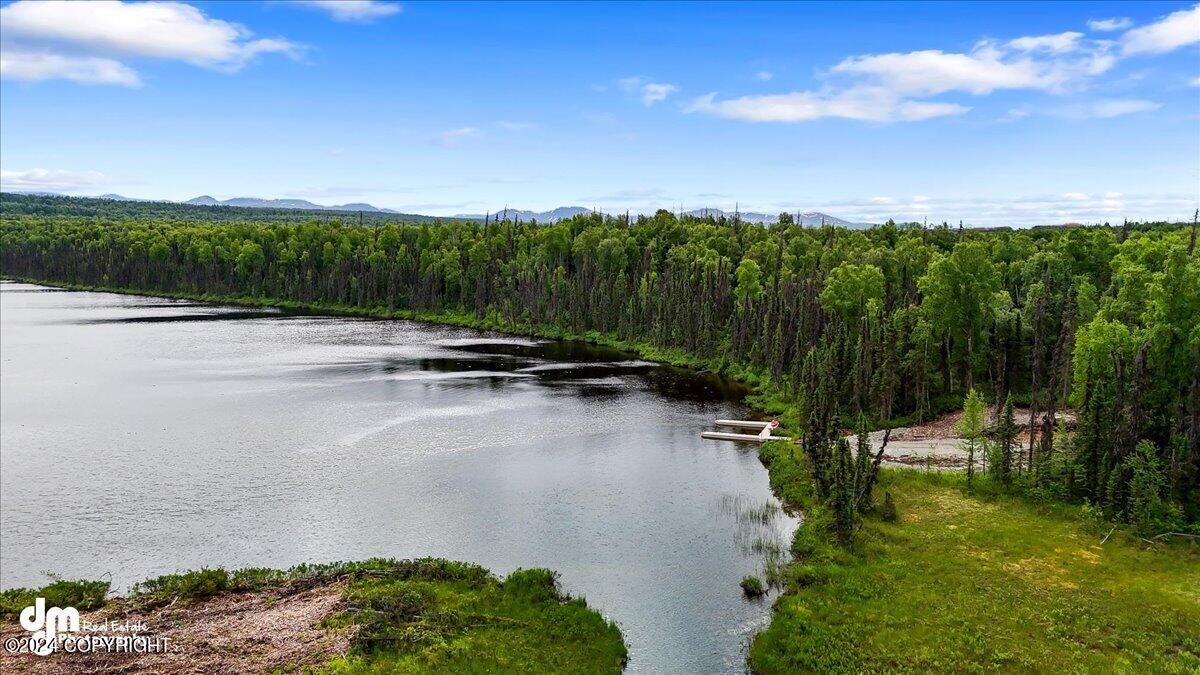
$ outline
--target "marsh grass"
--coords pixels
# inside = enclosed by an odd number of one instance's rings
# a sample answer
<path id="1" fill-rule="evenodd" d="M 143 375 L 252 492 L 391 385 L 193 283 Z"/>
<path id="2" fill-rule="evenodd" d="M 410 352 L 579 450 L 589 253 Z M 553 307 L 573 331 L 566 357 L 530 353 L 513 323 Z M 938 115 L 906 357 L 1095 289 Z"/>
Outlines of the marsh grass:
<path id="1" fill-rule="evenodd" d="M 782 586 L 784 568 L 790 558 L 778 521 L 785 513 L 780 505 L 771 500 L 759 502 L 742 495 L 723 495 L 718 503 L 721 513 L 733 518 L 736 524 L 735 536 L 740 552 L 757 559 L 760 574 L 767 580 L 762 592 Z"/>

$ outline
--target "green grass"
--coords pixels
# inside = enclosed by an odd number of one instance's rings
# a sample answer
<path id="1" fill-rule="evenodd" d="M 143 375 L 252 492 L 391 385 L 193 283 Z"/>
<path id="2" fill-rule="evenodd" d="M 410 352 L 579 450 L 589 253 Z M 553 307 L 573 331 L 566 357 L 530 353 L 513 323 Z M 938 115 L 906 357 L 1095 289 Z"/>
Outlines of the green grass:
<path id="1" fill-rule="evenodd" d="M 335 659 L 322 670 L 327 673 L 588 673 L 620 672 L 628 656 L 619 629 L 588 608 L 582 599 L 572 599 L 560 594 L 555 573 L 542 569 L 517 570 L 502 581 L 490 575 L 467 574 L 438 579 L 415 576 L 407 578 L 360 578 L 350 583 L 346 598 L 356 609 L 331 620 L 361 624 L 361 630 L 354 651 L 345 658 Z"/>
<path id="2" fill-rule="evenodd" d="M 1088 520 L 1084 509 L 1063 505 L 1039 505 L 1017 497 L 966 491 L 962 476 L 885 469 L 877 496 L 891 492 L 898 512 L 897 523 L 868 515 L 851 550 L 838 547 L 822 534 L 823 512 L 817 507 L 795 538 L 796 559 L 786 571 L 787 590 L 777 601 L 771 626 L 756 638 L 749 653 L 752 671 L 765 673 L 804 672 L 941 671 L 1200 672 L 1200 546 L 1191 543 L 1149 544 L 1119 529 L 1101 546 L 1109 528 Z M 773 481 L 805 481 L 791 488 L 792 496 L 811 507 L 802 457 L 794 459 L 784 444 L 763 451 L 771 464 Z"/>

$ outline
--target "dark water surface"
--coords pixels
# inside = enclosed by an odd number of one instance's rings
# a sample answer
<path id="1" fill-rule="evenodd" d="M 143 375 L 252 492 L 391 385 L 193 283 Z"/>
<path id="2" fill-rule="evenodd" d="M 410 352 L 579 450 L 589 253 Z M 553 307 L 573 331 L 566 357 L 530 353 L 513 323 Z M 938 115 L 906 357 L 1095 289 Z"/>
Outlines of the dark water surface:
<path id="1" fill-rule="evenodd" d="M 765 471 L 752 449 L 698 438 L 714 418 L 746 415 L 740 392 L 717 381 L 642 362 L 616 351 L 407 322 L 297 316 L 132 296 L 61 291 L 5 281 L 0 295 L 0 586 L 42 585 L 48 572 L 79 579 L 110 575 L 118 589 L 152 575 L 206 566 L 290 566 L 299 562 L 432 556 L 475 562 L 504 575 L 517 567 L 542 566 L 560 571 L 563 586 L 619 623 L 631 648 L 631 672 L 720 672 L 743 670 L 745 642 L 767 619 L 770 603 L 743 601 L 737 581 L 763 568 L 762 548 L 786 541 L 796 522 L 781 514 L 766 524 L 738 514 L 773 504 Z"/>

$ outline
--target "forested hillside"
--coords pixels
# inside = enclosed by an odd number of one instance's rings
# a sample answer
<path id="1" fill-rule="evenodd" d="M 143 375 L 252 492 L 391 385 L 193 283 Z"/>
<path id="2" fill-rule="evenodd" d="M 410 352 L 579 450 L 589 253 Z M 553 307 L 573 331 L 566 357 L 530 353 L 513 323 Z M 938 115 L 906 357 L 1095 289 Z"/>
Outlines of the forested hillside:
<path id="1" fill-rule="evenodd" d="M 1014 488 L 1099 505 L 1108 517 L 1156 531 L 1185 529 L 1200 516 L 1200 263 L 1194 224 L 982 232 L 887 225 L 864 231 L 794 226 L 786 214 L 770 228 L 723 219 L 678 218 L 665 211 L 633 221 L 590 214 L 551 225 L 506 222 L 381 225 L 373 228 L 335 223 L 198 223 L 21 216 L 5 209 L 0 260 L 4 275 L 72 284 L 213 297 L 258 297 L 312 305 L 347 307 L 379 314 L 403 310 L 450 315 L 485 326 L 588 335 L 689 354 L 695 360 L 754 381 L 765 395 L 792 407 L 810 435 L 821 426 L 824 438 L 864 417 L 883 425 L 961 407 L 965 392 L 975 388 L 989 404 L 1009 400 L 1030 406 L 1035 435 L 1018 448 L 1009 443 L 1009 474 L 1001 477 Z M 1069 435 L 1054 427 L 1055 411 L 1074 410 L 1079 429 Z"/>
<path id="2" fill-rule="evenodd" d="M 38 195 L 0 192 L 0 212 L 6 215 L 66 216 L 117 219 L 131 218 L 199 222 L 257 222 L 290 223 L 342 221 L 369 224 L 434 222 L 440 220 L 431 216 L 374 211 L 340 211 L 329 209 L 276 208 L 223 205 L 212 205 L 156 201 L 125 200 L 55 195 Z"/>

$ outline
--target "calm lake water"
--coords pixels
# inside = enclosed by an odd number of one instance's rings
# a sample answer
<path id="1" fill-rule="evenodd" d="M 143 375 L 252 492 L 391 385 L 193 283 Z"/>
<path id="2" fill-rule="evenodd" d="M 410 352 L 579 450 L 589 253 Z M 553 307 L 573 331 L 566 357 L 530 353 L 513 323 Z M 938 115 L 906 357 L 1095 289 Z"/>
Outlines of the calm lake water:
<path id="1" fill-rule="evenodd" d="M 722 382 L 639 361 L 622 352 L 407 322 L 311 317 L 113 294 L 74 292 L 3 282 L 0 296 L 0 587 L 44 585 L 47 572 L 74 578 L 111 577 L 117 589 L 153 575 L 207 566 L 287 566 L 306 561 L 435 556 L 474 562 L 503 575 L 518 567 L 543 566 L 560 571 L 563 587 L 619 623 L 631 648 L 631 672 L 723 672 L 744 670 L 744 644 L 768 619 L 769 601 L 744 601 L 737 583 L 744 575 L 762 571 L 762 543 L 786 545 L 796 521 L 780 514 L 765 525 L 744 514 L 775 502 L 754 449 L 698 438 L 714 418 L 745 416 L 739 392 Z"/>

